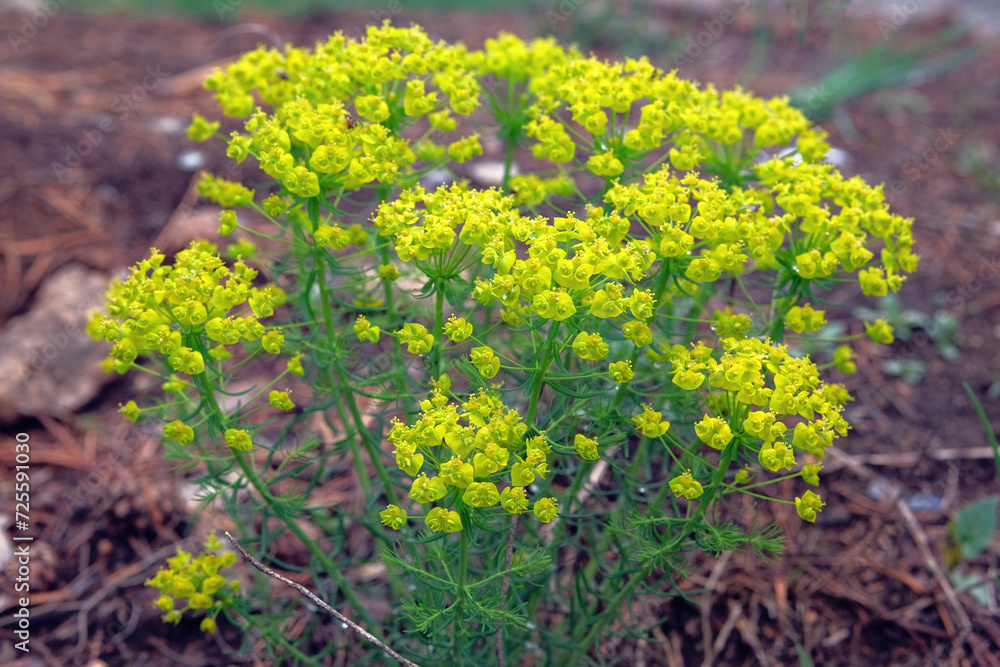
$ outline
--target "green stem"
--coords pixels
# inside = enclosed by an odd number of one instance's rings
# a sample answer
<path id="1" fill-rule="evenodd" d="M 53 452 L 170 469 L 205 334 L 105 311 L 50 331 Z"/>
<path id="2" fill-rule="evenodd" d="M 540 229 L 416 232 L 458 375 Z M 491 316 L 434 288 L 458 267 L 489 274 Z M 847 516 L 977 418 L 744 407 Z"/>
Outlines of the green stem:
<path id="1" fill-rule="evenodd" d="M 444 338 L 443 330 L 444 318 L 443 316 L 445 299 L 443 285 L 437 285 L 436 290 L 435 327 L 434 335 L 435 341 L 433 355 L 431 360 L 432 378 L 435 382 L 439 378 L 442 372 L 442 365 Z"/>
<path id="2" fill-rule="evenodd" d="M 321 564 L 326 572 L 336 583 L 349 603 L 353 606 L 375 636 L 382 639 L 381 634 L 373 620 L 335 564 L 319 547 L 313 540 L 309 539 L 297 522 L 286 513 L 282 503 L 271 494 L 253 466 L 248 461 L 244 452 L 232 450 L 232 454 L 248 480 L 271 510 L 283 521 L 289 530 L 295 534 L 311 553 Z M 205 372 L 194 377 L 199 391 L 211 408 L 214 416 L 223 431 L 228 424 L 226 417 L 215 398 L 213 388 Z"/>
<path id="3" fill-rule="evenodd" d="M 468 571 L 468 535 L 469 527 L 465 527 L 460 532 L 459 547 L 460 547 L 456 594 L 456 600 L 453 625 L 453 655 L 456 666 L 462 664 L 458 638 L 463 632 L 462 620 L 467 575 Z"/>
<path id="4" fill-rule="evenodd" d="M 688 519 L 679 535 L 674 538 L 677 546 L 700 523 L 722 486 L 726 474 L 738 448 L 737 443 L 731 443 L 722 454 L 718 466 L 713 474 L 708 490 L 699 500 L 698 507 L 693 515 Z"/>
<path id="5" fill-rule="evenodd" d="M 325 268 L 323 249 L 313 244 L 312 249 L 314 263 L 319 273 L 317 280 L 320 291 L 323 313 L 323 320 L 329 346 L 329 350 L 338 378 L 341 390 L 348 403 L 356 429 L 367 449 L 390 502 L 394 504 L 398 502 L 393 487 L 370 434 L 365 426 L 356 402 L 349 378 L 345 370 L 337 357 L 339 343 L 336 338 Z M 318 211 L 314 210 L 313 201 L 310 199 L 310 217 L 314 225 L 318 224 Z M 334 385 L 332 373 L 327 365 L 328 380 L 332 389 Z"/>
<path id="6" fill-rule="evenodd" d="M 360 452 L 356 439 L 352 437 L 347 437 L 348 443 L 358 478 L 366 501 L 372 498 L 371 483 Z M 344 411 L 342 402 L 337 402 L 337 411 L 342 424 L 347 424 L 348 420 L 347 416 Z"/>
<path id="7" fill-rule="evenodd" d="M 509 185 L 510 175 L 516 144 L 516 139 L 512 137 L 507 140 L 506 150 L 503 176 L 501 187 L 504 193 L 510 193 Z"/>
<path id="8" fill-rule="evenodd" d="M 524 422 L 530 427 L 534 426 L 534 422 L 537 408 L 541 393 L 544 386 L 544 377 L 549 365 L 550 357 L 556 341 L 556 336 L 559 326 L 559 322 L 553 320 L 547 339 L 543 345 L 542 356 L 539 364 L 533 371 L 531 380 L 532 392 L 529 402 L 529 408 Z"/>
<path id="9" fill-rule="evenodd" d="M 393 335 L 392 339 L 393 359 L 394 367 L 397 371 L 395 378 L 396 390 L 399 396 L 409 396 L 406 387 L 406 381 L 407 375 L 404 370 L 405 368 L 400 341 Z M 386 310 L 389 317 L 389 327 L 393 329 L 397 328 L 401 322 L 396 310 L 391 282 L 384 281 L 384 294 Z M 389 264 L 391 260 L 388 242 L 380 247 L 380 260 L 382 264 Z"/>
<path id="10" fill-rule="evenodd" d="M 653 308 L 654 316 L 659 313 L 662 299 L 668 285 L 671 274 L 672 263 L 668 260 L 661 268 L 661 274 L 654 293 L 654 303 Z M 612 410 L 616 412 L 627 392 L 628 382 L 619 386 L 616 395 L 612 404 Z M 633 352 L 631 358 L 631 365 L 634 367 L 639 357 L 640 351 L 637 347 Z"/>
<path id="11" fill-rule="evenodd" d="M 519 123 L 512 126 L 508 126 L 508 134 L 507 138 L 503 177 L 501 186 L 502 190 L 505 194 L 510 192 L 509 185 L 510 174 L 515 150 L 521 130 L 524 127 Z M 519 118 L 520 114 L 518 110 L 518 98 L 516 92 L 516 83 L 509 78 L 507 80 L 507 90 L 508 96 L 506 114 L 507 119 Z"/>
<path id="12" fill-rule="evenodd" d="M 290 653 L 306 664 L 319 667 L 320 663 L 314 658 L 304 653 L 291 643 L 279 632 L 275 632 L 273 625 L 258 623 L 249 613 L 241 610 L 240 614 L 246 621 L 250 625 L 256 628 L 269 640 L 275 644 L 279 645 Z"/>
<path id="13" fill-rule="evenodd" d="M 347 600 L 356 610 L 365 622 L 370 632 L 381 640 L 381 632 L 377 629 L 377 625 L 371 617 L 354 592 L 349 583 L 340 572 L 338 567 L 319 547 L 316 543 L 307 536 L 297 522 L 286 513 L 280 502 L 272 496 L 252 465 L 246 459 L 244 453 L 233 451 L 234 456 L 247 478 L 272 510 L 300 540 L 320 563 L 342 592 Z"/>
<path id="14" fill-rule="evenodd" d="M 579 491 L 593 466 L 593 461 L 584 461 L 580 466 L 572 481 L 567 494 L 567 505 L 564 512 L 568 515 L 572 512 L 573 505 Z M 559 530 L 565 530 L 562 521 L 560 521 Z M 553 544 L 559 544 L 559 539 L 554 539 Z"/>
<path id="15" fill-rule="evenodd" d="M 583 656 L 590 647 L 600 639 L 606 627 L 616 615 L 617 611 L 642 580 L 642 575 L 634 575 L 619 591 L 608 605 L 597 617 L 585 636 L 574 643 L 577 647 L 568 657 L 563 659 L 560 664 L 565 666 L 579 664 Z M 678 534 L 672 540 L 675 549 L 693 531 L 703 518 L 722 485 L 723 480 L 737 448 L 731 447 L 724 453 L 715 472 L 709 489 L 699 501 L 698 507 L 694 514 L 688 518 Z"/>
<path id="16" fill-rule="evenodd" d="M 617 611 L 634 590 L 643 577 L 636 575 L 631 578 L 619 591 L 591 627 L 590 631 L 578 642 L 573 642 L 577 647 L 567 656 L 558 663 L 564 667 L 581 664 L 583 657 L 590 647 L 600 639 L 607 624 L 617 615 Z"/>
<path id="17" fill-rule="evenodd" d="M 344 368 L 338 360 L 334 365 L 356 428 L 375 467 L 378 476 L 383 485 L 385 494 L 391 504 L 398 504 L 399 502 L 387 471 L 381 459 L 379 450 L 364 422 L 353 393 L 349 387 L 350 380 Z"/>

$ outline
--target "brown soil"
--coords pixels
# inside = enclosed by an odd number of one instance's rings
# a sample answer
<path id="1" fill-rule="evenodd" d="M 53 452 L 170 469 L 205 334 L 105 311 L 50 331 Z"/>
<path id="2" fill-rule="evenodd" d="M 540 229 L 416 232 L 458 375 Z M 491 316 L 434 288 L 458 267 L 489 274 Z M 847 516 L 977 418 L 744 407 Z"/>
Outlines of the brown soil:
<path id="1" fill-rule="evenodd" d="M 859 372 L 845 381 L 856 399 L 848 416 L 855 430 L 828 462 L 822 488 L 827 507 L 816 524 L 804 524 L 785 507 L 760 506 L 761 522 L 778 521 L 788 538 L 785 556 L 771 565 L 743 553 L 717 560 L 704 555 L 686 585 L 701 608 L 679 599 L 637 598 L 632 606 L 639 620 L 664 619 L 647 641 L 601 647 L 635 665 L 799 664 L 795 646 L 802 646 L 818 665 L 999 665 L 1000 639 L 996 602 L 983 603 L 945 583 L 942 549 L 948 518 L 967 503 L 998 492 L 996 473 L 983 430 L 961 385 L 966 381 L 982 400 L 995 430 L 1000 422 L 1000 401 L 986 396 L 1000 381 L 1000 196 L 996 147 L 1000 142 L 1000 53 L 988 37 L 969 34 L 961 44 L 979 43 L 983 56 L 942 77 L 864 96 L 839 107 L 839 122 L 826 121 L 833 143 L 851 155 L 844 171 L 896 187 L 895 211 L 915 218 L 914 235 L 923 260 L 898 297 L 903 308 L 926 314 L 947 313 L 957 318 L 957 360 L 942 357 L 926 325 L 889 347 L 860 344 Z M 79 16 L 63 10 L 27 41 L 0 43 L 0 277 L 0 324 L 34 307 L 40 283 L 59 268 L 72 262 L 110 273 L 135 262 L 152 244 L 174 252 L 196 231 L 180 227 L 192 204 L 192 172 L 177 167 L 182 150 L 207 149 L 206 168 L 223 173 L 229 161 L 217 150 L 188 142 L 182 130 L 194 110 L 215 117 L 213 102 L 199 84 L 208 68 L 264 41 L 310 45 L 338 28 L 351 33 L 371 19 L 366 13 L 322 15 L 299 21 L 243 14 L 241 25 L 170 17 Z M 12 515 L 13 434 L 27 431 L 33 444 L 31 657 L 12 649 L 12 617 L 0 619 L 0 663 L 12 665 L 175 665 L 229 664 L 224 645 L 240 642 L 231 632 L 205 639 L 195 625 L 163 626 L 143 585 L 188 528 L 194 507 L 181 499 L 177 474 L 164 467 L 154 431 L 127 430 L 115 407 L 129 396 L 134 379 L 117 380 L 76 413 L 26 416 L 4 426 L 3 516 Z M 780 94 L 805 83 L 884 38 L 875 16 L 836 16 L 803 27 L 789 17 L 773 16 L 770 50 L 749 87 L 763 95 Z M 728 88 L 751 57 L 756 15 L 740 15 L 703 54 L 681 65 L 681 74 Z M 534 24 L 515 16 L 397 14 L 396 22 L 420 21 L 437 38 L 462 39 L 473 48 L 502 28 L 530 37 Z M 650 34 L 688 34 L 703 18 L 665 10 L 641 21 Z M 900 44 L 944 30 L 951 19 L 916 16 L 887 38 Z M 974 577 L 995 577 L 1000 545 L 996 538 L 985 552 L 962 567 Z M 899 361 L 925 364 L 920 383 L 911 385 L 886 371 Z M 12 607 L 16 558 L 0 574 L 0 607 Z M 854 305 L 877 306 L 852 287 L 836 295 L 846 316 Z M 995 175 L 975 177 L 961 167 L 978 150 Z M 0 23 L 17 35 L 24 15 L 0 14 Z M 889 484 L 899 485 L 902 501 L 925 500 L 925 505 L 892 501 Z M 364 659 L 340 654 L 338 665 Z"/>

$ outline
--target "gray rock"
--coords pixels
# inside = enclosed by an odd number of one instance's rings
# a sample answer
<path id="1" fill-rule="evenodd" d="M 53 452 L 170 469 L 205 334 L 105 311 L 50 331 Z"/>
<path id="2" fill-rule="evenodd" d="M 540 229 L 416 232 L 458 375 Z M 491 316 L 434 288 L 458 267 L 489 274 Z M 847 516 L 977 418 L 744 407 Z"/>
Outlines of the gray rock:
<path id="1" fill-rule="evenodd" d="M 77 265 L 67 265 L 45 280 L 40 287 L 34 305 L 28 313 L 10 320 L 0 334 L 0 422 L 9 422 L 21 416 L 49 415 L 64 416 L 88 403 L 111 377 L 102 370 L 101 363 L 110 351 L 107 343 L 92 340 L 85 331 L 89 311 L 103 305 L 103 297 L 108 285 L 108 275 Z"/>

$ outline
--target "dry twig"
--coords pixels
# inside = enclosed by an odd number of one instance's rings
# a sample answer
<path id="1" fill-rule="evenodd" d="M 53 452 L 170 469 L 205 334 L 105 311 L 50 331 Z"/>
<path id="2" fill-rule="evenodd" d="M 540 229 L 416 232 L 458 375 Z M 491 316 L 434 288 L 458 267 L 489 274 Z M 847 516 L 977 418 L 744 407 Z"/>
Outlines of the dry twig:
<path id="1" fill-rule="evenodd" d="M 712 595 L 719 582 L 731 556 L 732 551 L 725 551 L 715 565 L 706 584 L 701 606 L 701 626 L 705 655 L 702 667 L 707 667 L 713 663 L 717 651 L 713 644 L 711 617 Z"/>
<path id="2" fill-rule="evenodd" d="M 339 620 L 353 629 L 366 640 L 376 645 L 391 657 L 407 667 L 420 667 L 415 663 L 407 660 L 362 627 L 332 607 L 301 584 L 292 581 L 262 564 L 247 552 L 242 546 L 227 530 L 224 534 L 234 546 L 250 564 L 263 573 L 293 588 Z"/>
<path id="3" fill-rule="evenodd" d="M 927 535 L 905 502 L 900 496 L 899 490 L 890 485 L 880 476 L 874 473 L 850 455 L 832 445 L 828 450 L 835 458 L 843 462 L 853 471 L 865 480 L 879 479 L 885 484 L 885 488 L 892 489 L 887 500 L 894 504 L 900 513 L 920 551 L 926 565 L 937 581 L 945 598 L 958 620 L 958 635 L 952 639 L 957 643 L 963 643 L 971 630 L 971 621 L 962 604 L 959 600 L 945 574 L 932 553 Z"/>

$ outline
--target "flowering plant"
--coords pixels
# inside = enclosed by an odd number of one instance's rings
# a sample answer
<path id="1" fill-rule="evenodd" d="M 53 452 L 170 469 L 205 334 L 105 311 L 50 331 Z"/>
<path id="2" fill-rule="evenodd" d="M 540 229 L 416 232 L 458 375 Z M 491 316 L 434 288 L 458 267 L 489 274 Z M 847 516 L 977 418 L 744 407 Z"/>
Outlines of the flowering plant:
<path id="1" fill-rule="evenodd" d="M 198 192 L 223 207 L 219 233 L 257 236 L 229 247 L 238 259 L 226 263 L 212 244 L 198 240 L 169 263 L 156 250 L 109 290 L 106 313 L 94 315 L 89 332 L 112 343 L 109 367 L 121 373 L 136 368 L 162 376 L 166 402 L 145 397 L 122 408 L 131 420 L 147 413 L 163 420 L 168 454 L 203 464 L 205 494 L 221 498 L 262 554 L 274 539 L 273 517 L 306 546 L 316 590 L 335 591 L 374 635 L 415 660 L 485 663 L 539 659 L 570 666 L 591 650 L 635 591 L 683 572 L 689 552 L 754 548 L 766 556 L 782 546 L 777 532 L 727 519 L 723 507 L 737 493 L 794 506 L 802 520 L 813 522 L 825 504 L 812 489 L 792 498 L 766 493 L 778 481 L 793 479 L 817 487 L 825 449 L 850 429 L 842 411 L 850 397 L 842 385 L 823 380 L 823 369 L 854 372 L 851 347 L 840 345 L 823 367 L 800 352 L 798 341 L 826 326 L 823 292 L 855 280 L 867 296 L 897 290 L 916 264 L 909 221 L 888 211 L 882 191 L 825 163 L 826 136 L 783 98 L 763 100 L 745 91 L 701 88 L 642 59 L 609 63 L 542 38 L 529 43 L 504 33 L 477 52 L 386 23 L 358 42 L 337 34 L 312 50 L 260 48 L 207 78 L 224 113 L 243 122 L 227 139 L 230 158 L 255 163 L 272 180 L 256 189 L 205 174 Z M 373 557 L 345 546 L 356 530 L 368 530 L 381 544 L 394 616 L 379 620 L 365 608 L 344 569 Z M 476 188 L 450 174 L 492 146 L 502 149 L 504 169 L 498 187 Z M 344 455 L 355 468 L 361 504 L 316 505 L 314 494 L 339 473 Z M 266 354 L 282 358 L 281 371 L 264 386 L 241 390 L 241 371 Z M 220 123 L 195 115 L 188 134 L 199 141 L 219 136 Z M 889 326 L 880 320 L 840 342 L 863 336 L 891 343 Z M 267 221 L 268 229 L 249 223 L 237 208 Z M 261 598 L 243 610 L 274 612 Z M 236 503 L 248 484 L 253 502 Z"/>

